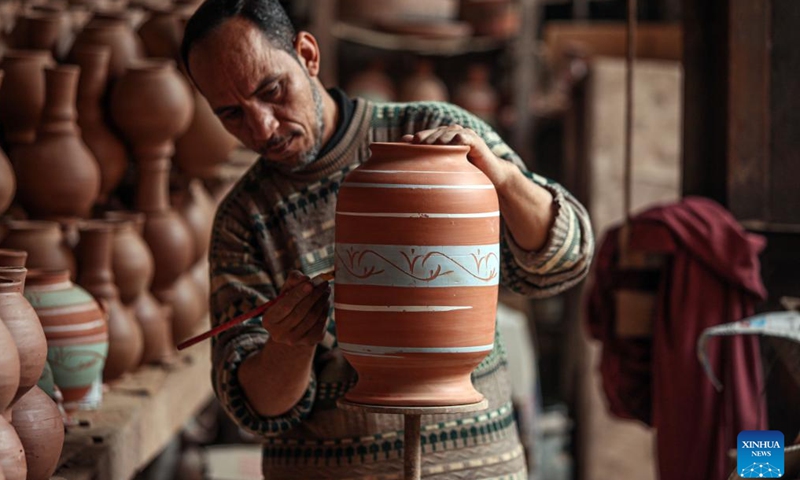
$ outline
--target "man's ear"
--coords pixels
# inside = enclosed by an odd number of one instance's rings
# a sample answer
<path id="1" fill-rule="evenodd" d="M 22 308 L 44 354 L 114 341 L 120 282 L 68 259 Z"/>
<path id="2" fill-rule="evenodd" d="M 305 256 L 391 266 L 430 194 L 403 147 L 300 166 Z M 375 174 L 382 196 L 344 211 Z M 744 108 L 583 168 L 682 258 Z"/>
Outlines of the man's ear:
<path id="1" fill-rule="evenodd" d="M 294 43 L 294 47 L 301 64 L 305 66 L 308 73 L 311 77 L 317 77 L 320 69 L 320 50 L 317 41 L 313 35 L 305 31 L 301 31 L 297 33 Z"/>

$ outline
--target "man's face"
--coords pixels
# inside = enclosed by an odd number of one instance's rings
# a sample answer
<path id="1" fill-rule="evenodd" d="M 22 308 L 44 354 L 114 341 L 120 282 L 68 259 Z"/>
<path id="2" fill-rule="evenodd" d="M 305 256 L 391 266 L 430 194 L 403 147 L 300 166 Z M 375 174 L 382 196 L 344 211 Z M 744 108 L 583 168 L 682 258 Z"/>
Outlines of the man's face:
<path id="1" fill-rule="evenodd" d="M 299 49 L 300 55 L 296 58 L 286 51 L 274 48 L 256 26 L 244 19 L 236 17 L 225 22 L 193 47 L 189 56 L 190 70 L 195 83 L 227 130 L 246 146 L 283 169 L 297 170 L 315 160 L 321 146 L 323 126 L 323 106 L 319 88 L 312 78 L 316 73 L 316 67 L 309 73 L 309 62 L 305 55 L 306 48 Z"/>

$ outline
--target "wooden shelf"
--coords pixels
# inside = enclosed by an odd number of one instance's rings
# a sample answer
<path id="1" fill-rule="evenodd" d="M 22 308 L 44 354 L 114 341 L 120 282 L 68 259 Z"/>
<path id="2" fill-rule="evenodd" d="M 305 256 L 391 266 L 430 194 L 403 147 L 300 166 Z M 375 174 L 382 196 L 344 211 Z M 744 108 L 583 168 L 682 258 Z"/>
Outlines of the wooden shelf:
<path id="1" fill-rule="evenodd" d="M 113 383 L 105 394 L 101 408 L 96 411 L 77 412 L 73 415 L 80 425 L 68 427 L 60 465 L 55 475 L 66 480 L 128 480 L 150 463 L 181 430 L 186 422 L 198 413 L 213 397 L 210 375 L 210 342 L 204 342 L 181 353 L 174 365 L 168 367 L 150 366 L 140 368 L 137 372 Z"/>
<path id="2" fill-rule="evenodd" d="M 340 21 L 333 24 L 332 29 L 332 35 L 337 39 L 383 50 L 412 52 L 420 55 L 443 56 L 453 56 L 471 53 L 498 50 L 508 45 L 513 39 L 504 40 L 491 37 L 476 37 L 472 36 L 452 38 L 428 38 L 419 36 L 390 33 Z"/>

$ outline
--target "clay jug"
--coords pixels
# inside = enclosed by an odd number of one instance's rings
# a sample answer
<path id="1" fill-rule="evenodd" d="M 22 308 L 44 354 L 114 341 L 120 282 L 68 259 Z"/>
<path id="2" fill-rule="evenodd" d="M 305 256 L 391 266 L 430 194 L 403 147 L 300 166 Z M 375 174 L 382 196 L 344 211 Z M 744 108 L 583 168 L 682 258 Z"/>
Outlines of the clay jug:
<path id="1" fill-rule="evenodd" d="M 49 480 L 56 468 L 64 443 L 65 432 L 61 414 L 56 404 L 47 394 L 37 387 L 33 387 L 27 394 L 23 396 L 15 406 L 13 414 L 12 424 L 24 449 L 28 471 L 26 480 Z"/>
<path id="2" fill-rule="evenodd" d="M 11 424 L 4 418 L 0 415 L 0 469 L 4 474 L 6 480 L 26 480 L 27 472 L 27 467 L 24 449 L 16 432 Z"/>
<path id="3" fill-rule="evenodd" d="M 132 306 L 136 317 L 142 329 L 144 336 L 144 351 L 142 357 L 142 364 L 158 364 L 171 363 L 175 357 L 175 341 L 172 333 L 171 312 L 171 307 L 160 304 L 149 291 L 145 291 L 136 298 Z"/>
<path id="4" fill-rule="evenodd" d="M 52 55 L 46 51 L 20 50 L 10 50 L 5 53 L 0 66 L 4 71 L 4 77 L 0 94 L 0 120 L 5 130 L 6 141 L 13 147 L 17 145 L 32 143 L 36 137 L 36 130 L 39 124 L 45 102 L 45 82 L 44 69 L 55 64 Z"/>
<path id="5" fill-rule="evenodd" d="M 141 328 L 133 316 L 133 312 L 120 301 L 118 290 L 115 284 L 111 266 L 113 238 L 113 225 L 99 221 L 88 221 L 80 226 L 80 240 L 77 251 L 79 263 L 78 284 L 104 304 L 108 314 L 108 352 L 103 373 L 103 381 L 109 382 L 119 378 L 125 373 L 133 371 L 140 363 L 143 350 L 143 336 Z"/>
<path id="6" fill-rule="evenodd" d="M 27 254 L 24 250 L 6 249 L 0 248 L 0 267 L 25 267 L 27 258 Z"/>
<path id="7" fill-rule="evenodd" d="M 13 338 L 10 332 L 5 325 L 2 318 L 0 318 L 0 412 L 4 412 L 9 407 L 15 396 L 19 387 L 20 375 L 20 357 Z"/>
<path id="8" fill-rule="evenodd" d="M 66 409 L 71 409 L 90 391 L 93 383 L 100 375 L 104 367 L 108 349 L 108 337 L 107 316 L 95 299 L 82 288 L 72 283 L 67 270 L 30 270 L 24 294 L 36 310 L 47 338 L 47 359 L 52 371 L 55 382 L 63 394 Z"/>
<path id="9" fill-rule="evenodd" d="M 122 302 L 127 305 L 131 305 L 141 294 L 149 289 L 153 277 L 154 267 L 154 261 L 151 251 L 142 237 L 145 215 L 139 212 L 112 211 L 106 212 L 105 216 L 114 227 L 114 236 L 112 252 L 112 269 L 114 277 Z"/>
<path id="10" fill-rule="evenodd" d="M 65 243 L 59 223 L 47 221 L 12 220 L 6 223 L 6 236 L 0 243 L 0 247 L 7 249 L 22 250 L 28 253 L 26 265 L 31 268 L 42 269 L 68 269 L 71 273 L 76 271 L 74 255 Z"/>
<path id="11" fill-rule="evenodd" d="M 149 8 L 150 14 L 146 21 L 142 24 L 138 30 L 138 34 L 141 39 L 147 56 L 179 60 L 180 54 L 180 46 L 183 35 L 183 28 L 179 17 L 173 12 L 171 8 L 154 6 Z"/>
<path id="12" fill-rule="evenodd" d="M 17 199 L 31 216 L 46 217 L 88 217 L 100 190 L 100 171 L 96 160 L 80 137 L 76 121 L 75 101 L 80 68 L 71 64 L 45 70 L 47 98 L 38 135 L 34 143 L 18 147 L 11 152 L 18 181 Z"/>
<path id="13" fill-rule="evenodd" d="M 366 70 L 358 73 L 349 81 L 345 89 L 350 96 L 356 96 L 368 99 L 374 102 L 390 102 L 395 101 L 397 97 L 396 90 L 392 81 L 386 73 L 383 62 L 379 61 L 373 61 Z"/>
<path id="14" fill-rule="evenodd" d="M 468 147 L 372 143 L 370 159 L 347 176 L 341 186 L 336 209 L 335 314 L 339 347 L 358 374 L 358 384 L 345 395 L 348 400 L 366 404 L 408 406 L 472 404 L 484 398 L 471 384 L 471 373 L 493 348 L 499 273 L 499 210 L 496 192 L 487 177 L 467 160 Z"/>
<path id="15" fill-rule="evenodd" d="M 174 160 L 178 167 L 189 176 L 200 178 L 207 178 L 215 176 L 220 165 L 228 162 L 229 157 L 239 143 L 237 139 L 225 130 L 224 126 L 213 112 L 207 101 L 198 91 L 193 89 L 192 92 L 195 108 L 189 128 L 176 140 Z"/>
<path id="16" fill-rule="evenodd" d="M 175 203 L 176 207 L 190 228 L 194 241 L 195 248 L 193 264 L 206 256 L 208 252 L 216 207 L 213 199 L 199 179 L 191 179 L 181 192 L 173 197 L 178 199 Z"/>
<path id="17" fill-rule="evenodd" d="M 130 23 L 125 18 L 115 18 L 111 16 L 104 16 L 100 19 L 97 15 L 87 23 L 82 31 L 77 35 L 68 59 L 73 60 L 76 48 L 85 45 L 104 45 L 111 48 L 111 55 L 108 74 L 111 85 L 124 74 L 128 66 L 138 59 L 143 58 L 143 48 L 140 40 L 131 27 Z"/>
<path id="18" fill-rule="evenodd" d="M 478 64 L 474 64 L 469 67 L 465 82 L 459 85 L 456 89 L 453 99 L 454 103 L 471 112 L 491 125 L 495 124 L 497 108 L 498 108 L 498 98 L 497 94 L 489 81 L 490 72 L 486 65 Z"/>
<path id="19" fill-rule="evenodd" d="M 104 204 L 122 180 L 128 166 L 127 152 L 123 143 L 110 129 L 106 121 L 102 102 L 106 91 L 108 68 L 111 53 L 110 47 L 97 45 L 84 45 L 74 48 L 72 60 L 79 65 L 81 69 L 77 98 L 78 124 L 81 130 L 82 138 L 99 164 L 101 179 L 101 185 L 98 201 Z"/>
<path id="20" fill-rule="evenodd" d="M 399 99 L 402 102 L 427 101 L 448 101 L 448 92 L 446 87 L 442 80 L 434 74 L 433 63 L 427 60 L 419 60 L 416 65 L 414 72 L 402 82 L 400 90 Z"/>
<path id="21" fill-rule="evenodd" d="M 42 373 L 47 356 L 47 345 L 44 333 L 38 317 L 35 311 L 23 295 L 23 284 L 26 272 L 24 268 L 16 267 L 16 273 L 10 273 L 10 270 L 5 271 L 0 279 L 0 317 L 13 338 L 19 354 L 20 374 L 19 386 L 15 395 L 12 405 L 31 388 L 36 385 Z"/>
<path id="22" fill-rule="evenodd" d="M 197 332 L 205 311 L 203 303 L 203 294 L 188 272 L 179 277 L 171 288 L 155 292 L 156 298 L 172 308 L 171 326 L 173 339 L 178 343 L 190 337 Z"/>

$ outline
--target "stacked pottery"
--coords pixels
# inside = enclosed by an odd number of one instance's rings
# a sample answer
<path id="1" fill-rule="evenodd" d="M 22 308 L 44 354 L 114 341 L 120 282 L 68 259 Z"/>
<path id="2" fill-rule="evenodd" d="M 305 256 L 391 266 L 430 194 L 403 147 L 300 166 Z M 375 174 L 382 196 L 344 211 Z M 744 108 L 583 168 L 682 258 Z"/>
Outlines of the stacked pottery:
<path id="1" fill-rule="evenodd" d="M 489 81 L 489 70 L 486 65 L 478 64 L 474 64 L 469 67 L 465 82 L 462 83 L 456 88 L 453 99 L 454 103 L 471 112 L 491 125 L 495 124 L 498 105 L 498 96 Z"/>
<path id="2" fill-rule="evenodd" d="M 111 224 L 100 221 L 88 221 L 80 226 L 80 241 L 78 245 L 79 273 L 78 284 L 91 294 L 104 305 L 108 318 L 108 351 L 102 379 L 107 383 L 117 379 L 127 372 L 131 372 L 137 368 L 141 361 L 144 346 L 142 329 L 133 316 L 133 312 L 120 301 L 119 292 L 115 284 L 112 269 L 112 250 L 114 230 Z"/>
<path id="3" fill-rule="evenodd" d="M 74 255 L 66 243 L 61 229 L 58 223 L 49 221 L 32 221 L 12 220 L 5 223 L 6 235 L 0 244 L 1 248 L 27 251 L 27 267 L 38 269 L 66 269 L 74 275 L 76 268 Z"/>
<path id="4" fill-rule="evenodd" d="M 0 121 L 4 128 L 5 138 L 12 148 L 18 145 L 31 143 L 35 140 L 36 132 L 45 102 L 45 84 L 44 69 L 55 64 L 50 52 L 44 51 L 20 50 L 8 50 L 5 55 L 0 66 L 4 71 L 3 85 L 0 89 Z"/>
<path id="5" fill-rule="evenodd" d="M 96 14 L 76 37 L 73 47 L 68 58 L 73 62 L 75 50 L 84 45 L 103 45 L 111 48 L 111 56 L 109 66 L 109 82 L 113 83 L 124 74 L 129 65 L 143 56 L 143 48 L 140 40 L 131 27 L 127 19 L 121 17 L 107 16 L 100 16 Z"/>
<path id="6" fill-rule="evenodd" d="M 44 392 L 38 387 L 34 387 L 23 396 L 15 406 L 12 416 L 12 424 L 24 449 L 27 467 L 27 480 L 48 480 L 55 471 L 63 447 L 65 434 L 61 414 L 55 402 Z"/>
<path id="7" fill-rule="evenodd" d="M 153 276 L 154 264 L 152 253 L 142 237 L 145 215 L 138 212 L 113 211 L 105 213 L 108 220 L 114 227 L 114 236 L 112 252 L 112 271 L 123 303 L 133 309 L 134 315 L 142 330 L 144 339 L 144 350 L 142 356 L 142 363 L 170 363 L 174 357 L 174 345 L 170 319 L 171 309 L 158 303 L 149 290 Z"/>
<path id="8" fill-rule="evenodd" d="M 401 406 L 459 405 L 480 402 L 483 397 L 471 384 L 471 373 L 493 348 L 499 269 L 499 212 L 497 195 L 489 179 L 466 159 L 469 147 L 372 143 L 370 159 L 347 176 L 341 186 L 336 209 L 336 293 L 335 314 L 339 346 L 358 374 L 357 385 L 345 395 L 347 399 L 358 403 Z"/>
<path id="9" fill-rule="evenodd" d="M 157 298 L 172 306 L 171 302 L 178 279 L 188 271 L 194 259 L 195 246 L 191 231 L 183 218 L 169 204 L 169 188 L 170 156 L 174 153 L 173 140 L 187 129 L 192 115 L 192 104 L 189 88 L 170 60 L 148 60 L 139 62 L 130 68 L 113 89 L 111 100 L 111 110 L 114 121 L 130 144 L 137 163 L 139 179 L 136 201 L 137 209 L 145 214 L 144 238 L 150 248 L 155 261 L 155 273 L 151 289 Z"/>
<path id="10" fill-rule="evenodd" d="M 41 124 L 38 129 L 38 135 L 34 143 L 16 148 L 11 152 L 18 183 L 17 198 L 28 213 L 40 217 L 77 217 L 84 218 L 88 216 L 99 194 L 100 182 L 100 170 L 94 157 L 80 137 L 76 123 L 76 113 L 75 104 L 80 67 L 69 65 L 45 69 L 46 87 L 46 101 Z"/>
<path id="11" fill-rule="evenodd" d="M 160 7 L 151 7 L 149 17 L 140 27 L 137 32 L 142 41 L 144 49 L 148 57 L 166 58 L 178 60 L 180 55 L 180 46 L 183 33 L 183 26 L 179 17 L 171 8 Z"/>
<path id="12" fill-rule="evenodd" d="M 448 101 L 448 91 L 443 81 L 434 74 L 433 64 L 428 60 L 419 60 L 416 65 L 414 72 L 402 82 L 398 99 L 402 102 L 427 101 Z"/>
<path id="13" fill-rule="evenodd" d="M 16 432 L 11 424 L 2 416 L 0 416 L 0 470 L 5 476 L 5 480 L 26 480 L 27 472 L 27 466 L 25 454 L 22 444 Z"/>
<path id="14" fill-rule="evenodd" d="M 66 270 L 55 271 L 33 270 L 29 274 L 25 292 L 25 296 L 36 310 L 47 338 L 47 359 L 52 371 L 55 382 L 61 391 L 64 399 L 64 405 L 67 410 L 73 410 L 79 408 L 98 408 L 100 398 L 86 398 L 87 395 L 100 380 L 108 350 L 108 331 L 106 315 L 95 300 L 88 292 L 72 283 Z"/>
<path id="15" fill-rule="evenodd" d="M 16 396 L 20 383 L 20 357 L 13 337 L 0 316 L 0 415 L 7 410 Z M 24 273 L 24 267 L 26 255 L 25 251 L 0 249 L 0 278 L 9 278 L 2 272 L 9 272 L 12 280 L 19 270 Z"/>

